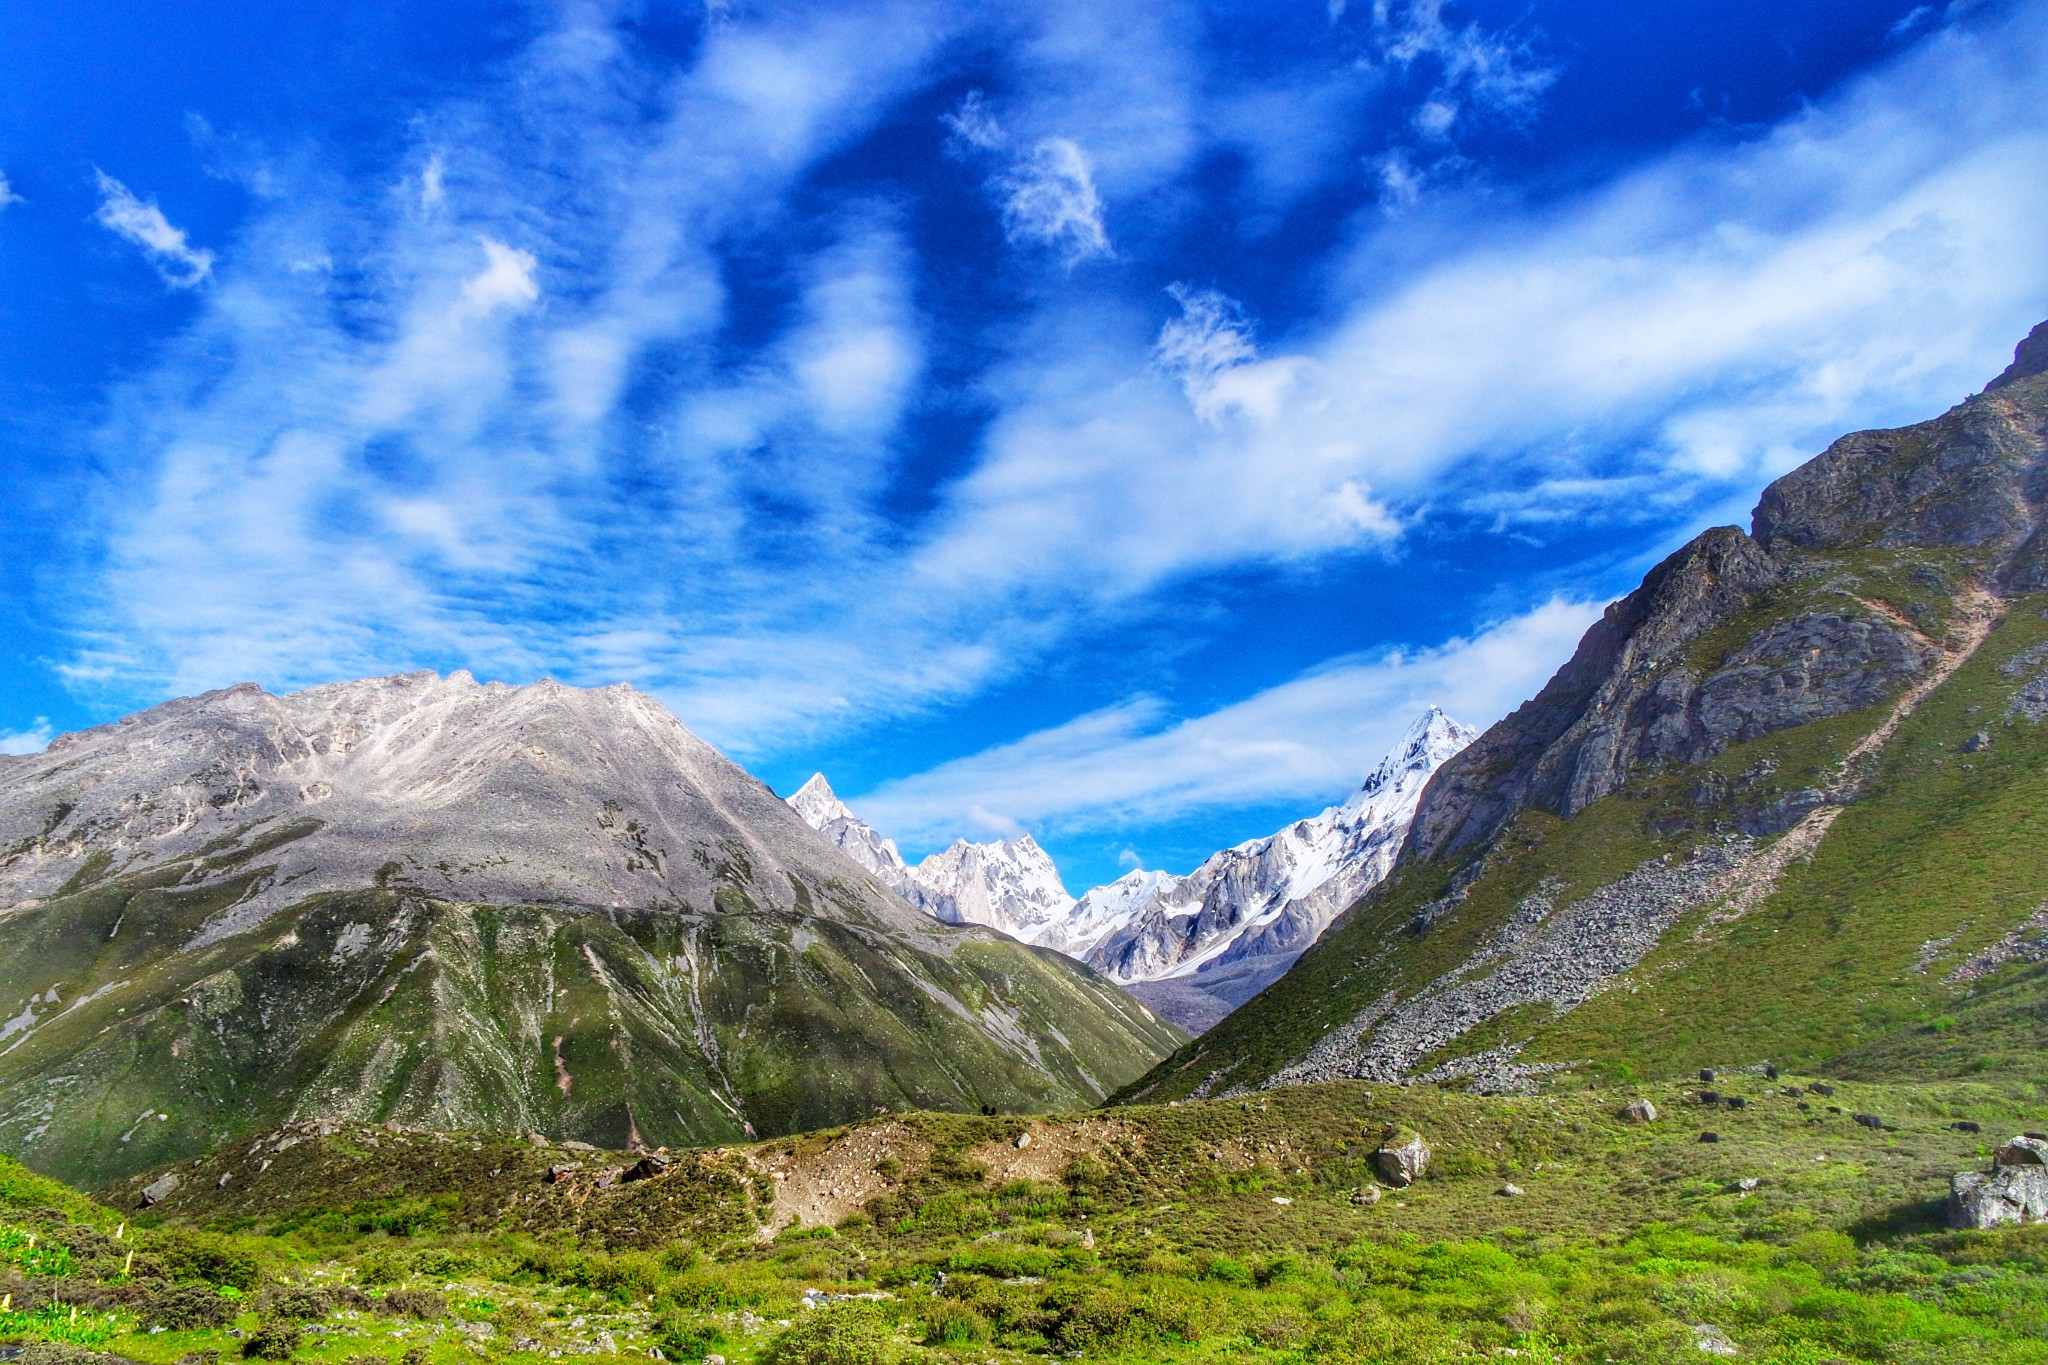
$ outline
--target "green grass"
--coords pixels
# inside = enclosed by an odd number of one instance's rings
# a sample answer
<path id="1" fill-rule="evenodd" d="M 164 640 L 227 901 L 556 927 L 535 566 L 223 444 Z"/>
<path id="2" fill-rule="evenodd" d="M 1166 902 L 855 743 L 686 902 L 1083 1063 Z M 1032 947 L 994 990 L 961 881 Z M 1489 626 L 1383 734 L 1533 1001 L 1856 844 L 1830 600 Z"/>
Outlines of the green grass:
<path id="1" fill-rule="evenodd" d="M 1704 1109 L 1677 1083 L 1606 1087 L 1547 1097 L 1499 1098 L 1352 1082 L 1274 1091 L 1259 1097 L 1028 1119 L 917 1113 L 735 1149 L 687 1152 L 667 1176 L 602 1187 L 591 1178 L 625 1157 L 545 1149 L 501 1136 L 347 1129 L 294 1142 L 253 1172 L 245 1145 L 185 1166 L 182 1189 L 115 1240 L 101 1211 L 89 1227 L 44 1210 L 11 1225 L 71 1258 L 1 1269 L 16 1295 L 8 1336 L 82 1342 L 152 1365 L 211 1349 L 231 1356 L 261 1323 L 307 1321 L 298 1360 L 522 1365 L 590 1350 L 736 1362 L 1197 1362 L 1435 1361 L 1485 1357 L 1584 1362 L 1693 1359 L 1696 1326 L 1712 1326 L 1755 1361 L 2048 1362 L 2048 1227 L 1992 1235 L 1947 1232 L 1938 1208 L 1949 1172 L 1988 1161 L 1983 1142 L 2039 1122 L 2045 1096 L 2008 1076 L 1894 1085 L 1841 1080 L 1833 1096 L 1783 1093 L 1806 1078 L 1738 1072 L 1715 1083 L 1747 1106 Z M 784 1160 L 823 1170 L 849 1149 L 889 1167 L 882 1189 L 834 1225 L 768 1230 L 769 1196 L 750 1161 Z M 1382 1135 L 1401 1126 L 1422 1132 L 1437 1154 L 1421 1183 L 1356 1204 Z M 241 1286 L 224 1325 L 153 1332 L 183 1283 Z M 1028 1179 L 994 1173 L 1026 1130 L 1037 1147 L 1095 1135 Z M 1621 1123 L 1620 1103 L 1640 1093 L 1666 1112 L 1654 1127 Z M 540 1175 L 569 1154 L 586 1163 L 578 1178 L 548 1185 Z M 114 1205 L 133 1202 L 133 1180 L 103 1192 Z M 843 1297 L 831 1307 L 805 1307 L 806 1290 Z M 1855 1124 L 1856 1111 L 1881 1113 L 1885 1131 Z"/>

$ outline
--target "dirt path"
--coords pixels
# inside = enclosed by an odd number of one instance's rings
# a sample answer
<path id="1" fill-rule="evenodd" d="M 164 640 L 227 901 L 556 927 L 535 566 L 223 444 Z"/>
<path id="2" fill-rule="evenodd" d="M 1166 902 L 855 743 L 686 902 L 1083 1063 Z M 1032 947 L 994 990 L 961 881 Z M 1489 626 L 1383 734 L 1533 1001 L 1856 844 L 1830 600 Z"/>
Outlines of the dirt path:
<path id="1" fill-rule="evenodd" d="M 2004 611 L 2004 600 L 1980 586 L 1970 585 L 1955 598 L 1956 612 L 1934 666 L 1902 692 L 1887 717 L 1844 756 L 1827 788 L 1829 802 L 1813 810 L 1777 840 L 1760 849 L 1724 876 L 1712 895 L 1721 902 L 1692 935 L 1696 942 L 1705 942 L 1717 928 L 1740 919 L 1771 896 L 1789 865 L 1810 858 L 1859 786 L 1858 765 L 1880 753 L 1906 719 L 1977 652 Z"/>

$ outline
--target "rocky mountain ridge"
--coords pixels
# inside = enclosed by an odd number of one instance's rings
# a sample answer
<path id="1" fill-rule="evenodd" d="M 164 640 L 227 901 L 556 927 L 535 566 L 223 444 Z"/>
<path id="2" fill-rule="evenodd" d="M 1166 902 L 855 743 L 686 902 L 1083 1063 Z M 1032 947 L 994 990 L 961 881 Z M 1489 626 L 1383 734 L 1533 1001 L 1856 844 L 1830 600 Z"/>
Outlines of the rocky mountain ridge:
<path id="1" fill-rule="evenodd" d="M 2048 323 L 1989 388 L 1937 419 L 1911 427 L 1849 435 L 1763 491 L 1750 533 L 1728 526 L 1701 533 L 1610 608 L 1541 692 L 1442 767 L 1422 796 L 1395 872 L 1268 994 L 1168 1062 L 1131 1095 L 1215 1094 L 1328 1077 L 1461 1079 L 1488 1088 L 1522 1088 L 1557 1066 L 1676 1067 L 1731 1058 L 1712 1041 L 1806 1064 L 1880 1043 L 1886 1030 L 1957 1007 L 1977 977 L 1935 970 L 1951 955 L 1965 964 L 2036 916 L 2048 863 L 2030 829 L 2048 746 L 2032 696 L 2048 694 Z M 1858 980 L 1855 1008 L 1832 1003 L 1846 978 Z"/>

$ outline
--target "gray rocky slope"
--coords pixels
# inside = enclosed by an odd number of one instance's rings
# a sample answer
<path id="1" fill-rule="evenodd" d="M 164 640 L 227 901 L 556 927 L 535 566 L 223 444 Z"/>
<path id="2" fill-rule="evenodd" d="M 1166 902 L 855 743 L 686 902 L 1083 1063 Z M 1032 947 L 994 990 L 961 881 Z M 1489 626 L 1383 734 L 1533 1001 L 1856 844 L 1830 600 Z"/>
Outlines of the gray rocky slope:
<path id="1" fill-rule="evenodd" d="M 326 1116 L 519 1129 L 611 1142 L 716 1140 L 841 1122 L 879 1107 L 1036 1107 L 1092 1101 L 1174 1043 L 1175 1032 L 1086 968 L 983 929 L 941 925 L 903 902 L 653 700 L 630 688 L 508 687 L 422 672 L 273 696 L 250 685 L 173 702 L 0 763 L 0 1145 L 48 1171 L 89 1180 L 212 1146 L 248 1126 Z"/>
<path id="2" fill-rule="evenodd" d="M 1600 1054 L 1637 1070 L 1743 1046 L 1809 1062 L 1877 1041 L 1869 1030 L 1955 1005 L 2004 943 L 2037 919 L 2048 882 L 2048 849 L 2015 829 L 2045 796 L 2035 751 L 2048 755 L 2048 625 L 2048 323 L 1984 392 L 1925 424 L 1846 436 L 1763 491 L 1750 529 L 1715 527 L 1678 550 L 1607 611 L 1542 691 L 1442 766 L 1423 793 L 1394 874 L 1341 920 L 1288 976 L 1126 1093 L 1147 1100 L 1339 1077 L 1466 1079 L 1485 1087 L 1519 1088 L 1543 1069 Z M 1845 976 L 1862 981 L 1854 1010 L 1834 1008 Z M 1795 939 L 1811 945 L 1796 961 L 1770 950 Z"/>

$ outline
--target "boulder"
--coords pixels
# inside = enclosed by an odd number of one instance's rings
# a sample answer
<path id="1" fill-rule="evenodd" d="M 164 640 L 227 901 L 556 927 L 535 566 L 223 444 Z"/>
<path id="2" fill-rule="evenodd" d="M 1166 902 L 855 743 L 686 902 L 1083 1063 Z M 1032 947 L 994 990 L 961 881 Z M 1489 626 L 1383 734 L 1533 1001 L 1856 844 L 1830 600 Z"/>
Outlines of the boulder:
<path id="1" fill-rule="evenodd" d="M 2002 1226 L 2034 1224 L 2048 1219 L 2048 1165 L 1996 1166 L 1991 1173 L 1976 1171 L 1958 1172 L 1953 1176 L 1947 1210 L 1950 1226 L 1962 1229 L 1988 1229 Z"/>
<path id="2" fill-rule="evenodd" d="M 1507 1182 L 1499 1189 L 1498 1194 L 1503 1197 L 1521 1197 L 1527 1192 L 1512 1182 Z"/>
<path id="3" fill-rule="evenodd" d="M 1995 1150 L 1994 1161 L 1998 1167 L 2048 1167 L 2048 1141 L 2029 1135 L 2023 1135 L 2012 1139 Z"/>
<path id="4" fill-rule="evenodd" d="M 658 1177 L 666 1174 L 669 1168 L 669 1162 L 657 1155 L 648 1155 L 623 1171 L 619 1179 L 624 1183 L 632 1183 Z"/>
<path id="5" fill-rule="evenodd" d="M 1031 1133 L 1027 1131 L 1019 1134 L 1014 1141 L 1014 1147 L 1019 1150 L 1027 1149 L 1033 1141 Z"/>
<path id="6" fill-rule="evenodd" d="M 147 1208 L 161 1202 L 171 1196 L 180 1187 L 181 1181 L 176 1173 L 165 1173 L 141 1189 L 139 1207 Z"/>
<path id="7" fill-rule="evenodd" d="M 1655 1123 L 1660 1115 L 1654 1104 L 1647 1098 L 1638 1098 L 1632 1100 L 1621 1109 L 1621 1117 L 1625 1122 L 1642 1124 Z"/>
<path id="8" fill-rule="evenodd" d="M 1386 1139 L 1374 1155 L 1374 1164 L 1381 1178 L 1388 1184 L 1397 1188 L 1407 1187 L 1423 1175 L 1432 1156 L 1431 1150 L 1419 1134 L 1403 1129 Z"/>

